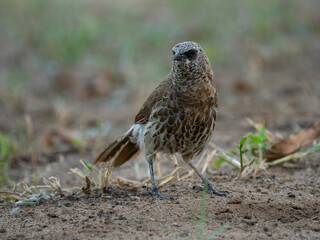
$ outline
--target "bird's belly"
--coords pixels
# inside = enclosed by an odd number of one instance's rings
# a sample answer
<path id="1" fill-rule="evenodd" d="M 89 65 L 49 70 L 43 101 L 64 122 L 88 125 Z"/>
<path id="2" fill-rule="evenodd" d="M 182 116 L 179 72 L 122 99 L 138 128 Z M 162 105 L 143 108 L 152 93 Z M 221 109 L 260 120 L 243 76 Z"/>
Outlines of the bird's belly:
<path id="1" fill-rule="evenodd" d="M 182 155 L 193 157 L 200 153 L 210 138 L 215 125 L 215 116 L 209 112 L 201 115 L 191 113 L 187 116 L 183 117 L 176 117 L 174 122 L 170 122 L 169 119 L 162 121 L 155 119 L 147 124 L 144 130 L 144 146 L 147 152 L 151 154 L 152 153 L 162 152 L 167 153 L 179 153 Z"/>

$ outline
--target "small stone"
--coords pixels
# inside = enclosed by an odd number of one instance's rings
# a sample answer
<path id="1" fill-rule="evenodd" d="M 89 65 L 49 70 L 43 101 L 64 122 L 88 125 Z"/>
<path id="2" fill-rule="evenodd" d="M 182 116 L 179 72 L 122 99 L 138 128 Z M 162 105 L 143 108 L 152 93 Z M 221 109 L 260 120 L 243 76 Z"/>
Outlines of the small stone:
<path id="1" fill-rule="evenodd" d="M 289 198 L 295 198 L 296 197 L 294 193 L 290 192 L 287 194 Z"/>
<path id="2" fill-rule="evenodd" d="M 300 204 L 294 204 L 292 207 L 293 209 L 298 210 L 305 208 L 304 207 L 304 205 Z"/>
<path id="3" fill-rule="evenodd" d="M 232 199 L 227 202 L 227 204 L 241 204 L 242 202 L 242 200 L 238 198 L 234 199 Z"/>
<path id="4" fill-rule="evenodd" d="M 65 198 L 71 201 L 75 201 L 79 199 L 78 197 L 73 195 L 70 195 Z"/>
<path id="5" fill-rule="evenodd" d="M 184 233 L 180 233 L 179 236 L 180 237 L 187 237 L 188 235 L 188 233 L 182 232 Z"/>
<path id="6" fill-rule="evenodd" d="M 256 222 L 254 221 L 247 221 L 246 223 L 251 226 L 254 226 Z"/>
<path id="7" fill-rule="evenodd" d="M 69 202 L 68 202 L 63 205 L 66 207 L 71 207 L 73 204 Z"/>
<path id="8" fill-rule="evenodd" d="M 119 220 L 127 220 L 127 218 L 122 215 L 120 215 L 118 219 Z"/>

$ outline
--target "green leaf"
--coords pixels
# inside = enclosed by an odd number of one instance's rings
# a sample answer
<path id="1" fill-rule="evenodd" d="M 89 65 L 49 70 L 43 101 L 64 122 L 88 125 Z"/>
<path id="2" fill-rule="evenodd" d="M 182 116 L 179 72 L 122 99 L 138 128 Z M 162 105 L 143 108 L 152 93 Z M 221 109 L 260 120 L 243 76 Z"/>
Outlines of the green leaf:
<path id="1" fill-rule="evenodd" d="M 219 155 L 217 160 L 216 160 L 217 162 L 219 158 L 225 162 L 226 162 L 234 167 L 238 169 L 240 169 L 240 162 L 236 159 L 233 158 L 226 155 Z"/>
<path id="2" fill-rule="evenodd" d="M 72 141 L 76 146 L 77 147 L 80 149 L 83 149 L 84 148 L 84 144 L 81 139 L 74 137 L 72 137 Z"/>
<path id="3" fill-rule="evenodd" d="M 237 156 L 238 154 L 236 150 L 235 149 L 231 149 L 227 151 L 226 154 L 226 155 L 231 156 Z"/>
<path id="4" fill-rule="evenodd" d="M 260 129 L 259 134 L 260 139 L 262 142 L 266 140 L 266 138 L 265 125 L 263 124 Z"/>
<path id="5" fill-rule="evenodd" d="M 247 139 L 246 135 L 244 138 L 243 136 L 241 140 L 240 141 L 240 146 L 244 146 L 243 145 Z"/>
<path id="6" fill-rule="evenodd" d="M 245 149 L 240 151 L 242 152 L 240 153 L 245 153 L 249 151 L 249 149 Z"/>
<path id="7" fill-rule="evenodd" d="M 8 154 L 9 156 L 10 148 L 10 142 L 8 138 L 3 134 L 0 131 L 0 148 L 1 158 L 3 158 L 7 157 Z"/>
<path id="8" fill-rule="evenodd" d="M 218 157 L 215 162 L 211 165 L 211 168 L 215 168 L 219 166 L 224 162 L 225 162 L 225 161 L 222 155 L 218 156 Z"/>
<path id="9" fill-rule="evenodd" d="M 80 162 L 84 165 L 87 170 L 92 171 L 93 169 L 93 165 L 84 161 L 85 160 L 80 160 Z"/>
<path id="10" fill-rule="evenodd" d="M 239 149 L 243 149 L 242 148 L 247 139 L 246 135 L 245 137 L 242 137 L 240 141 L 240 144 L 238 146 Z"/>
<path id="11" fill-rule="evenodd" d="M 258 143 L 262 143 L 262 141 L 260 137 L 260 136 L 252 134 L 249 134 L 248 136 L 250 139 L 249 144 L 252 144 L 250 145 Z"/>
<path id="12" fill-rule="evenodd" d="M 18 199 L 12 196 L 0 196 L 0 198 L 11 200 L 16 200 Z"/>

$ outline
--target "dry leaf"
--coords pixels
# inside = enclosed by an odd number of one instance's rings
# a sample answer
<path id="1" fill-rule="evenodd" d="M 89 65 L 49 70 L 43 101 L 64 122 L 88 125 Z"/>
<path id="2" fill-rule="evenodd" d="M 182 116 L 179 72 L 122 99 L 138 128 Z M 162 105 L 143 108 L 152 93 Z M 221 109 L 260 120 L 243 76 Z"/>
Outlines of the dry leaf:
<path id="1" fill-rule="evenodd" d="M 306 145 L 311 143 L 320 136 L 320 122 L 316 122 L 308 127 L 303 129 L 296 133 L 289 135 L 287 138 L 280 141 L 275 144 L 270 148 L 265 150 L 263 154 L 263 155 L 267 162 L 269 162 L 286 156 L 297 151 L 298 150 L 302 147 Z"/>

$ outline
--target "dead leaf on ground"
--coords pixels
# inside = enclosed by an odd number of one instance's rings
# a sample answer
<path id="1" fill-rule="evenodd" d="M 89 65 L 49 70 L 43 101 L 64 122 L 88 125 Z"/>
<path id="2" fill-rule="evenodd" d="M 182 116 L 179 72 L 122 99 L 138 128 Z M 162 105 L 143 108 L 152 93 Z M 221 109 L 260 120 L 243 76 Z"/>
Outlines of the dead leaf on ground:
<path id="1" fill-rule="evenodd" d="M 265 150 L 263 155 L 267 162 L 271 162 L 272 161 L 286 156 L 297 151 L 302 147 L 306 145 L 311 143 L 320 136 L 320 122 L 317 122 L 301 130 L 300 131 L 290 135 L 287 138 L 280 141 L 275 144 L 270 148 Z"/>

